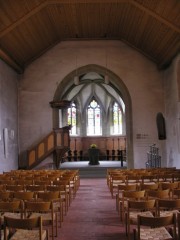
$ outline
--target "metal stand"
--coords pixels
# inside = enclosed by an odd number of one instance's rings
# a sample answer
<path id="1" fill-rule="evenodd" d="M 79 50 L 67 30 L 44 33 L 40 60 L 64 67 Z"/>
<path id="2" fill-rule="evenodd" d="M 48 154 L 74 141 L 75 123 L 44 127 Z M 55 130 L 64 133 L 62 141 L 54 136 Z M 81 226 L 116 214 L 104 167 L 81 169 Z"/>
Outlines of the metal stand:
<path id="1" fill-rule="evenodd" d="M 161 156 L 159 156 L 159 148 L 157 148 L 155 144 L 154 144 L 150 146 L 150 150 L 151 151 L 147 152 L 147 156 L 148 160 L 146 163 L 146 168 L 160 168 L 161 166 Z"/>

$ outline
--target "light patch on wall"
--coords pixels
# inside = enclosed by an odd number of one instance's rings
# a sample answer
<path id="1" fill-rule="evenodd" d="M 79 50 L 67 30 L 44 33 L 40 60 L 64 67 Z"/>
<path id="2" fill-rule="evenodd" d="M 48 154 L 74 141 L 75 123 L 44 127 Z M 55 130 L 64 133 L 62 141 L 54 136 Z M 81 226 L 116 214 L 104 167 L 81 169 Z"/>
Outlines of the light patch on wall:
<path id="1" fill-rule="evenodd" d="M 4 155 L 6 159 L 8 155 L 8 130 L 9 129 L 5 128 L 3 130 L 3 135 L 4 149 Z"/>
<path id="2" fill-rule="evenodd" d="M 173 136 L 176 136 L 176 126 L 174 124 L 173 129 Z"/>
<path id="3" fill-rule="evenodd" d="M 14 140 L 14 130 L 10 130 L 9 137 L 11 140 Z"/>
<path id="4" fill-rule="evenodd" d="M 173 150 L 174 149 L 170 148 L 169 159 L 168 165 L 169 167 L 173 167 L 174 165 L 174 161 Z"/>

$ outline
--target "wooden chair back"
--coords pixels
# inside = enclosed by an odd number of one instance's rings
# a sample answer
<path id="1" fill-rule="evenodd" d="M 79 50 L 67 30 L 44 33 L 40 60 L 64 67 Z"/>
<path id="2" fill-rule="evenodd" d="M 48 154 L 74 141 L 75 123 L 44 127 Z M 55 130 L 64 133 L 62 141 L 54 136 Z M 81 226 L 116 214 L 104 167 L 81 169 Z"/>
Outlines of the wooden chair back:
<path id="1" fill-rule="evenodd" d="M 145 190 L 140 190 L 136 191 L 123 191 L 122 194 L 122 200 L 132 199 L 139 200 L 145 198 Z"/>
<path id="2" fill-rule="evenodd" d="M 14 191 L 12 192 L 19 191 L 24 191 L 24 186 L 22 185 L 7 185 L 6 187 L 6 191 Z"/>
<path id="3" fill-rule="evenodd" d="M 125 185 L 123 184 L 118 185 L 117 187 L 118 191 L 117 189 L 116 200 L 116 208 L 119 213 L 119 202 L 121 201 L 122 197 L 122 192 L 125 191 L 134 191 L 138 190 L 138 184 L 134 183 L 134 184 Z"/>
<path id="4" fill-rule="evenodd" d="M 66 186 L 62 185 L 55 185 L 51 186 L 53 185 L 49 186 L 46 187 L 47 191 L 54 192 L 52 191 L 56 191 L 60 192 L 60 198 L 62 202 L 62 212 L 64 211 L 66 216 L 68 209 L 68 195 L 66 190 Z M 63 220 L 63 215 L 62 218 Z"/>
<path id="5" fill-rule="evenodd" d="M 35 197 L 35 193 L 33 192 L 27 192 L 23 191 L 25 192 L 14 192 L 13 195 L 14 200 L 15 199 L 19 199 L 24 201 L 27 200 L 33 200 Z"/>
<path id="6" fill-rule="evenodd" d="M 150 199 L 152 200 L 142 200 L 138 201 L 134 200 L 128 200 L 128 204 L 126 213 L 125 216 L 126 234 L 130 239 L 130 226 L 133 225 L 137 225 L 137 221 L 138 217 L 139 214 L 145 216 L 154 217 L 152 216 L 156 215 L 156 200 L 154 199 Z"/>
<path id="7" fill-rule="evenodd" d="M 161 184 L 160 182 L 161 189 L 165 190 L 166 189 L 171 189 L 169 190 L 177 189 L 179 185 L 179 182 L 162 182 Z"/>
<path id="8" fill-rule="evenodd" d="M 57 214 L 55 213 L 54 212 L 53 202 L 51 201 L 25 201 L 24 204 L 24 210 L 26 219 L 28 217 L 32 218 L 35 216 L 42 216 L 42 220 L 44 224 L 44 222 L 49 222 L 50 224 L 51 229 L 52 233 L 52 239 L 54 240 L 54 237 L 57 236 Z M 54 232 L 54 227 L 56 227 L 56 235 Z M 56 225 L 53 224 L 56 223 Z"/>
<path id="9" fill-rule="evenodd" d="M 158 190 L 159 188 L 159 184 L 157 183 L 143 183 L 145 184 L 141 184 L 140 187 L 141 190 Z"/>
<path id="10" fill-rule="evenodd" d="M 157 199 L 157 215 L 160 216 L 171 214 L 179 212 L 180 208 L 180 199 Z"/>
<path id="11" fill-rule="evenodd" d="M 16 183 L 19 185 L 24 185 L 22 186 L 31 185 L 33 184 L 33 180 L 22 179 L 18 179 L 17 181 L 16 179 Z"/>
<path id="12" fill-rule="evenodd" d="M 52 207 L 52 203 L 49 201 L 50 202 L 46 201 L 48 202 L 40 201 L 25 201 L 24 205 L 25 217 L 29 216 L 28 215 L 28 213 L 33 212 L 51 212 Z"/>
<path id="13" fill-rule="evenodd" d="M 13 216 L 16 218 L 22 218 L 23 216 L 23 205 L 22 201 L 18 200 L 15 200 L 11 201 L 2 201 L 0 202 L 0 206 L 1 218 L 5 218 L 3 217 L 8 216 L 14 217 Z"/>
<path id="14" fill-rule="evenodd" d="M 170 197 L 170 190 L 168 189 L 164 190 L 150 190 L 146 191 L 147 195 L 147 198 L 150 199 L 150 198 L 163 199 L 163 198 L 165 199 L 169 199 Z"/>
<path id="15" fill-rule="evenodd" d="M 126 184 L 126 176 L 124 175 L 115 175 L 115 176 L 113 175 L 110 180 L 110 190 L 112 198 L 114 197 L 114 190 L 118 191 L 117 190 L 118 185 L 122 184 Z"/>
<path id="16" fill-rule="evenodd" d="M 172 192 L 172 198 L 175 199 L 177 198 L 180 199 L 180 189 L 179 188 L 177 189 L 173 189 Z"/>
<path id="17" fill-rule="evenodd" d="M 26 187 L 26 191 L 34 192 L 45 191 L 46 190 L 46 186 L 42 185 L 27 185 Z"/>
<path id="18" fill-rule="evenodd" d="M 6 201 L 8 202 L 2 201 L 0 203 L 0 211 L 3 212 L 9 212 L 7 211 L 11 212 L 20 211 L 22 210 L 22 202 L 19 200 L 16 200 L 12 201 Z"/>
<path id="19" fill-rule="evenodd" d="M 3 191 L 5 191 L 6 187 L 6 185 L 1 184 L 0 187 L 0 192 Z"/>
<path id="20" fill-rule="evenodd" d="M 52 201 L 60 199 L 60 193 L 59 191 L 55 191 L 51 192 L 52 191 L 48 191 L 46 192 L 38 192 L 37 195 L 37 199 L 40 199 L 44 201 Z"/>
<path id="21" fill-rule="evenodd" d="M 13 230 L 14 236 L 13 234 L 13 239 L 19 239 L 17 240 L 26 239 L 32 239 L 32 236 L 35 235 L 34 237 L 38 240 L 44 240 L 46 237 L 46 231 L 43 232 L 42 225 L 42 217 L 38 217 L 23 219 L 17 219 L 8 217 L 4 217 L 4 240 L 6 240 L 10 239 L 9 236 L 9 235 L 11 236 Z M 21 231 L 18 230 L 21 229 L 26 230 L 25 232 Z M 32 229 L 36 229 L 35 231 L 33 230 L 33 234 L 31 234 L 32 230 Z"/>
<path id="22" fill-rule="evenodd" d="M 125 213 L 127 209 L 127 204 L 128 200 L 138 200 L 142 199 L 141 200 L 145 198 L 145 191 L 143 190 L 141 191 L 122 191 L 122 198 L 120 199 L 119 206 L 120 218 L 123 222 L 124 221 L 125 215 Z"/>
<path id="23" fill-rule="evenodd" d="M 12 199 L 12 195 L 11 192 L 5 191 L 1 192 L 0 193 L 0 201 L 4 201 L 11 200 Z"/>
<path id="24" fill-rule="evenodd" d="M 139 240 L 141 240 L 141 230 L 142 232 L 144 237 L 148 239 L 165 239 L 176 239 L 176 216 L 174 213 L 173 215 L 161 217 L 150 217 L 138 215 L 138 219 L 137 238 Z M 172 238 L 172 237 L 166 229 L 167 226 L 172 227 L 173 231 L 173 234 L 174 238 Z"/>
<path id="25" fill-rule="evenodd" d="M 172 199 L 173 191 L 174 189 L 178 189 L 179 183 L 180 182 L 162 182 L 161 184 L 160 182 L 160 187 L 162 190 L 169 189 L 170 191 L 170 196 Z"/>

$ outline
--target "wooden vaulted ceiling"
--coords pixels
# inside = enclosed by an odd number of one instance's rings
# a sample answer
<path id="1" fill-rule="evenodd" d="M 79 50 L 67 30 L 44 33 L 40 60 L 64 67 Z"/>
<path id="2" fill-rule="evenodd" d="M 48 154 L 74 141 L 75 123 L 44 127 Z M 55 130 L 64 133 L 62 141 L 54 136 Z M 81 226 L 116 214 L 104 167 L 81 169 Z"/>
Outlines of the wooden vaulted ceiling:
<path id="1" fill-rule="evenodd" d="M 180 0 L 87 0 L 0 0 L 0 58 L 6 62 L 19 73 L 22 73 L 27 65 L 37 58 L 50 48 L 60 42 L 68 40 L 118 40 L 123 41 L 155 62 L 160 69 L 166 68 L 179 51 L 180 47 Z"/>

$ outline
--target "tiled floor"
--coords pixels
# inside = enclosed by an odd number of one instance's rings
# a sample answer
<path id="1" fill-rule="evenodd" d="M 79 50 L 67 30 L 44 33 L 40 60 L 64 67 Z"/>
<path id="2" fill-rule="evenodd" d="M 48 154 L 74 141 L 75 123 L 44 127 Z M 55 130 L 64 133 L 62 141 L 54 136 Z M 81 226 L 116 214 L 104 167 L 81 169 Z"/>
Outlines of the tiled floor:
<path id="1" fill-rule="evenodd" d="M 122 240 L 126 239 L 124 231 L 124 226 L 120 223 L 118 215 L 115 209 L 115 199 L 112 199 L 108 188 L 106 182 L 106 178 L 89 179 L 81 179 L 80 187 L 75 198 L 72 203 L 69 209 L 67 216 L 65 216 L 63 224 L 61 229 L 59 229 L 58 240 Z"/>

